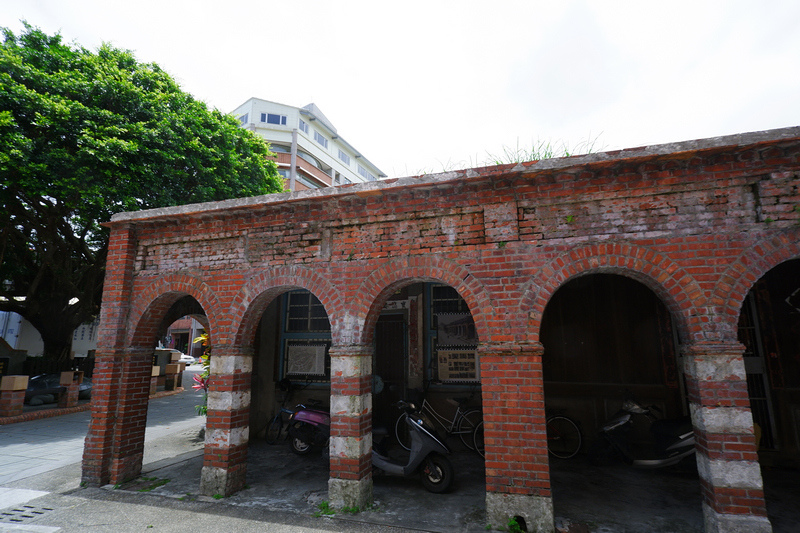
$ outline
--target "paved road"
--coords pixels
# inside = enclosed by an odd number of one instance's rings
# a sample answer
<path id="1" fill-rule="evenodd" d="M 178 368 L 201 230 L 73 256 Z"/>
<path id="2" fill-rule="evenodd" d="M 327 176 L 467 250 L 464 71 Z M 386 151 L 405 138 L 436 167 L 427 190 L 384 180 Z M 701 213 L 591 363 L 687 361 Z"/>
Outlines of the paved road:
<path id="1" fill-rule="evenodd" d="M 90 410 L 66 415 L 0 426 L 0 488 L 8 483 L 53 470 L 82 460 L 83 448 L 91 415 Z M 192 375 L 198 372 L 199 366 L 185 372 L 183 383 L 187 389 L 183 393 L 151 400 L 149 406 L 145 440 L 152 441 L 168 434 L 196 427 L 200 430 L 205 419 L 196 415 L 195 406 L 202 401 L 201 394 L 191 389 Z M 160 449 L 147 446 L 144 459 L 145 464 L 162 458 Z"/>

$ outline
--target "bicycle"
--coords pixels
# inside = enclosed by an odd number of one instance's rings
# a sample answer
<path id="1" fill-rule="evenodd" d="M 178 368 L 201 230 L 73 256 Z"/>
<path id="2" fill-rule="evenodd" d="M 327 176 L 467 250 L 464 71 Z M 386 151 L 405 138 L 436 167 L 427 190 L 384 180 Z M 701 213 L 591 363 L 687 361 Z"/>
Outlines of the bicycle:
<path id="1" fill-rule="evenodd" d="M 573 457 L 581 450 L 582 438 L 580 430 L 576 422 L 564 415 L 552 415 L 546 419 L 547 441 L 548 452 L 556 458 L 568 459 Z"/>
<path id="2" fill-rule="evenodd" d="M 574 457 L 581 450 L 582 438 L 580 430 L 576 422 L 564 415 L 551 415 L 546 420 L 547 443 L 548 452 L 555 457 L 563 459 L 568 459 Z M 483 457 L 485 457 L 483 429 L 484 427 L 482 420 L 474 432 L 474 449 Z"/>
<path id="3" fill-rule="evenodd" d="M 451 420 L 441 414 L 424 398 L 418 412 L 442 427 L 448 437 L 452 435 L 458 435 L 464 446 L 470 450 L 475 450 L 475 442 L 474 433 L 479 424 L 482 424 L 482 415 L 480 409 L 463 409 L 464 405 L 472 398 L 471 397 L 455 399 L 447 398 L 448 402 L 456 406 L 456 410 Z M 408 426 L 404 420 L 409 414 L 403 413 L 398 419 L 395 425 L 395 435 L 400 445 L 406 450 L 410 450 L 410 437 L 408 433 Z"/>
<path id="4" fill-rule="evenodd" d="M 289 425 L 288 421 L 295 411 L 285 407 L 292 395 L 293 389 L 298 388 L 288 380 L 284 379 L 279 384 L 279 388 L 285 392 L 278 411 L 269 423 L 265 435 L 265 439 L 267 443 L 271 445 L 284 440 L 288 437 L 288 433 Z"/>

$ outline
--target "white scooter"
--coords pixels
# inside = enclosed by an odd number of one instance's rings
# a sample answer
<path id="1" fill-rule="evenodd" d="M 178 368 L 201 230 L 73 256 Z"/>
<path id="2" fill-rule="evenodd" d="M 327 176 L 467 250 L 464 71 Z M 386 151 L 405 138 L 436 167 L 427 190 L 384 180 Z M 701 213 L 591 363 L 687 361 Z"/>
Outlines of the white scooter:
<path id="1" fill-rule="evenodd" d="M 436 434 L 434 430 L 425 423 L 415 405 L 401 400 L 394 405 L 408 413 L 407 422 L 411 439 L 411 450 L 406 464 L 400 464 L 389 459 L 388 454 L 379 452 L 376 448 L 379 444 L 373 444 L 372 459 L 373 469 L 392 475 L 410 477 L 419 473 L 423 486 L 432 493 L 443 493 L 451 488 L 454 478 L 454 471 L 452 465 L 445 455 L 451 452 Z"/>

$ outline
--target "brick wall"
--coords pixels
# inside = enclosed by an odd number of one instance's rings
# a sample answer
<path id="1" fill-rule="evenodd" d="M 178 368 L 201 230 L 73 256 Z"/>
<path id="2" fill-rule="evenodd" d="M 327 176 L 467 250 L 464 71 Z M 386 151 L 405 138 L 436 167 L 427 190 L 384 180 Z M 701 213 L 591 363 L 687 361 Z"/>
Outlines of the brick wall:
<path id="1" fill-rule="evenodd" d="M 186 294 L 196 299 L 206 311 L 214 344 L 251 346 L 260 312 L 282 290 L 297 287 L 311 289 L 329 312 L 334 345 L 369 345 L 382 304 L 398 286 L 432 279 L 454 286 L 468 303 L 476 324 L 486 371 L 483 386 L 487 447 L 487 491 L 549 498 L 549 478 L 542 434 L 541 354 L 524 353 L 512 362 L 505 351 L 509 345 L 537 346 L 543 310 L 556 288 L 574 276 L 592 272 L 612 272 L 635 278 L 649 287 L 664 301 L 676 323 L 681 343 L 736 343 L 736 320 L 745 294 L 759 277 L 779 263 L 800 255 L 800 127 L 731 137 L 530 163 L 492 167 L 320 190 L 117 215 L 109 225 L 112 231 L 101 343 L 108 350 L 151 344 L 156 326 L 171 304 Z M 694 402 L 704 406 L 715 393 L 723 406 L 732 395 L 713 384 L 691 389 Z M 334 419 L 334 426 L 349 435 L 364 435 L 369 416 Z M 351 467 L 357 480 L 365 477 L 363 456 L 332 463 L 344 476 Z M 363 383 L 339 380 L 335 394 L 365 394 Z M 512 454 L 515 443 L 532 437 L 540 448 Z M 713 493 L 714 509 L 736 514 L 741 507 L 725 507 Z M 731 390 L 740 399 L 743 384 L 736 382 Z M 532 418 L 518 423 L 520 408 Z M 515 467 L 499 467 L 513 458 Z"/>

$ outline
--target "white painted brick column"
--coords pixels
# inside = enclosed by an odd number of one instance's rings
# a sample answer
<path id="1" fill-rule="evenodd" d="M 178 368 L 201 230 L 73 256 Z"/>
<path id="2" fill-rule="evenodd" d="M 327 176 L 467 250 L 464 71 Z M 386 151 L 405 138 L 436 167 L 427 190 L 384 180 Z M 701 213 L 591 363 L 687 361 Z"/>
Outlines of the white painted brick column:
<path id="1" fill-rule="evenodd" d="M 697 445 L 697 462 L 702 488 L 706 533 L 768 533 L 773 530 L 767 517 L 760 466 L 759 465 L 743 357 L 744 348 L 740 343 L 698 343 L 684 347 L 684 369 Z"/>
<path id="2" fill-rule="evenodd" d="M 372 364 L 374 351 L 372 345 L 334 346 L 330 349 L 331 360 L 331 425 L 329 499 L 333 507 L 364 507 L 373 502 L 371 461 L 372 447 Z"/>
<path id="3" fill-rule="evenodd" d="M 213 347 L 210 360 L 211 368 L 208 398 L 207 420 L 203 468 L 201 474 L 201 493 L 208 495 L 222 495 L 227 496 L 245 487 L 247 452 L 249 437 L 249 413 L 251 394 L 251 381 L 253 358 L 251 353 L 233 349 L 227 345 Z"/>

